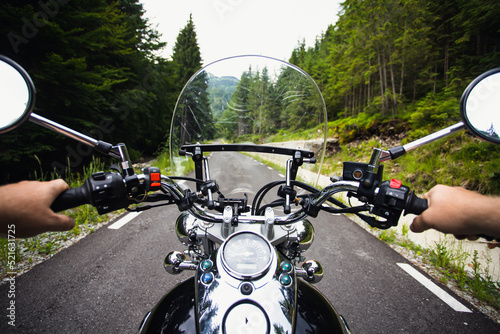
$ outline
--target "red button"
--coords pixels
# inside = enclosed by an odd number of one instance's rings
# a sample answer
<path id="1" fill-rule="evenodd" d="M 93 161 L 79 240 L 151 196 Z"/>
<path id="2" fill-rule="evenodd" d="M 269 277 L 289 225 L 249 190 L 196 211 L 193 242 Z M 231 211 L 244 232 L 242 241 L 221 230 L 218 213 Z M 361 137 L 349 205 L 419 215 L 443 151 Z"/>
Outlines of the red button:
<path id="1" fill-rule="evenodd" d="M 402 182 L 401 181 L 396 179 L 392 179 L 390 182 L 390 187 L 395 189 L 399 189 L 402 185 Z"/>
<path id="2" fill-rule="evenodd" d="M 160 181 L 161 177 L 160 179 L 160 173 L 151 173 L 150 176 L 150 180 L 153 181 Z"/>

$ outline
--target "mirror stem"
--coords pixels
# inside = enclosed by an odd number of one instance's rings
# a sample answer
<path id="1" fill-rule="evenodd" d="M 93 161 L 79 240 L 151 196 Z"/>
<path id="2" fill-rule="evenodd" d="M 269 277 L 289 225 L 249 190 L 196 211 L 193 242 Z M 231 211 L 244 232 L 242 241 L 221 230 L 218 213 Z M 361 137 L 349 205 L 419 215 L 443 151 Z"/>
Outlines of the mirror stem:
<path id="1" fill-rule="evenodd" d="M 402 146 L 406 152 L 410 151 L 419 147 L 435 141 L 459 131 L 464 130 L 465 126 L 463 122 L 460 122 L 441 130 L 419 139 Z"/>
<path id="2" fill-rule="evenodd" d="M 99 152 L 117 158 L 121 158 L 121 156 L 111 151 L 113 147 L 111 144 L 95 139 L 71 129 L 67 127 L 43 117 L 34 113 L 31 113 L 29 119 L 32 122 L 39 125 L 56 132 L 76 140 L 84 144 L 91 146 Z"/>
<path id="3" fill-rule="evenodd" d="M 381 161 L 393 160 L 403 155 L 407 152 L 415 149 L 457 132 L 466 128 L 463 122 L 460 122 L 453 125 L 419 139 L 402 146 L 398 146 L 385 151 L 380 160 Z"/>

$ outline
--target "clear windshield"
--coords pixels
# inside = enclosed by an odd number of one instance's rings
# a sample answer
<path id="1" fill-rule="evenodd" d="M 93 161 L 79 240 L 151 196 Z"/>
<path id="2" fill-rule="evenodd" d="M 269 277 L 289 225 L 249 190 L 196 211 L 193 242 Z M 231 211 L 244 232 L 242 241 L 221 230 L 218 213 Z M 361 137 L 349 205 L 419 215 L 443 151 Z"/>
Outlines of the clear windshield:
<path id="1" fill-rule="evenodd" d="M 179 149 L 183 144 L 244 143 L 252 143 L 258 145 L 268 145 L 314 151 L 317 162 L 314 171 L 319 172 L 324 155 L 326 134 L 326 108 L 321 92 L 311 77 L 300 69 L 283 61 L 261 56 L 240 56 L 217 61 L 203 68 L 193 75 L 183 89 L 177 101 L 172 120 L 170 133 L 171 175 L 184 175 L 189 172 L 190 158 L 178 155 Z M 275 163 L 283 166 L 288 157 L 278 158 Z"/>

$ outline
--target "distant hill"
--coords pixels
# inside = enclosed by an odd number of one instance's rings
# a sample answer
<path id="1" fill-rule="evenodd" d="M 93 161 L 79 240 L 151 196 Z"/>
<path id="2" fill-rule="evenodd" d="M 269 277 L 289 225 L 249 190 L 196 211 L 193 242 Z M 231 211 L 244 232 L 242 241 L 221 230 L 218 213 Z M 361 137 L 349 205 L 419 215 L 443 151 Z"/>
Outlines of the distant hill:
<path id="1" fill-rule="evenodd" d="M 214 117 L 217 118 L 221 116 L 232 96 L 239 82 L 238 78 L 231 76 L 225 76 L 219 77 L 209 73 L 208 76 L 208 89 L 210 105 L 211 105 Z"/>

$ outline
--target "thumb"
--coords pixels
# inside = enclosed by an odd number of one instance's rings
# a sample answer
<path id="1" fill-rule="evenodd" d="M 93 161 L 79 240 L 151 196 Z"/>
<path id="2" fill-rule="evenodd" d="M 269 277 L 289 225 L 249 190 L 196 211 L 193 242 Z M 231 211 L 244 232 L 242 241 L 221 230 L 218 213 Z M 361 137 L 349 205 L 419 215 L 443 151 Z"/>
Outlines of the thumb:
<path id="1" fill-rule="evenodd" d="M 69 187 L 68 185 L 65 181 L 61 179 L 57 179 L 49 181 L 48 182 L 51 186 L 52 193 L 55 199 L 60 193 L 70 188 Z"/>
<path id="2" fill-rule="evenodd" d="M 416 216 L 418 217 L 415 217 L 411 225 L 410 226 L 410 230 L 415 233 L 420 233 L 428 229 L 423 222 L 423 220 L 421 216 Z"/>
<path id="3" fill-rule="evenodd" d="M 66 231 L 71 230 L 75 226 L 75 222 L 72 218 L 65 215 L 59 214 L 54 214 L 53 219 L 50 225 L 50 230 L 53 231 Z"/>

